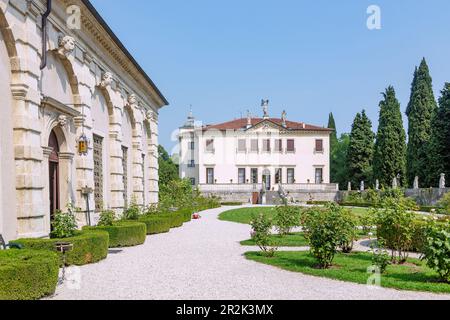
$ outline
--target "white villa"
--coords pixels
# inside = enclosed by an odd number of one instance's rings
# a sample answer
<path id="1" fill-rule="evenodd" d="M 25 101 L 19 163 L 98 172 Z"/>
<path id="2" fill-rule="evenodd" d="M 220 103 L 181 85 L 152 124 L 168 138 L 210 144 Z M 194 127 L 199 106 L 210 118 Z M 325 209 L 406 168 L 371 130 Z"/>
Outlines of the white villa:
<path id="1" fill-rule="evenodd" d="M 332 130 L 325 128 L 288 120 L 285 111 L 280 118 L 271 118 L 268 113 L 269 100 L 263 101 L 262 105 L 264 114 L 262 118 L 252 117 L 249 112 L 248 117 L 214 125 L 197 125 L 191 113 L 186 124 L 179 130 L 179 149 L 180 177 L 190 179 L 193 185 L 198 186 L 203 193 L 217 195 L 228 200 L 257 201 L 257 196 L 262 190 L 269 191 L 279 191 L 280 187 L 290 193 L 309 193 L 317 191 L 336 191 L 338 187 L 334 184 L 330 184 L 330 135 Z"/>
<path id="2" fill-rule="evenodd" d="M 110 208 L 120 214 L 133 198 L 140 206 L 158 202 L 158 111 L 168 103 L 156 86 L 115 35 L 88 0 L 0 0 L 0 230 L 7 242 L 20 237 L 45 237 L 49 235 L 54 211 L 64 210 L 69 203 L 80 209 L 77 217 L 80 227 L 90 221 L 91 214 Z M 71 16 L 77 10 L 81 17 L 79 27 L 73 28 Z"/>

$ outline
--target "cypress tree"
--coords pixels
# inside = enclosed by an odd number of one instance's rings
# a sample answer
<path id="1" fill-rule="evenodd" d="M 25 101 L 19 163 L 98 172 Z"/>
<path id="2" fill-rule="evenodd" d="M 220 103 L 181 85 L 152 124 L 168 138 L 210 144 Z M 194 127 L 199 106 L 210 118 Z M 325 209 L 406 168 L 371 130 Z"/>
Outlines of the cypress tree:
<path id="1" fill-rule="evenodd" d="M 379 180 L 382 186 L 386 187 L 390 187 L 394 178 L 399 175 L 401 178 L 399 182 L 402 186 L 405 182 L 406 166 L 406 134 L 403 126 L 402 115 L 400 109 L 400 104 L 396 97 L 394 88 L 390 85 L 383 94 L 383 100 L 379 103 L 380 109 L 379 124 L 375 147 L 374 160 L 374 178 Z"/>
<path id="2" fill-rule="evenodd" d="M 333 113 L 330 113 L 329 117 L 328 126 L 326 126 L 330 129 L 333 129 L 334 131 L 331 135 L 331 147 L 333 151 L 333 147 L 335 147 L 338 141 L 338 136 L 337 132 L 336 125 Z"/>
<path id="3" fill-rule="evenodd" d="M 336 182 L 337 176 L 337 172 L 339 169 L 336 157 L 336 150 L 338 146 L 338 142 L 336 126 L 333 114 L 331 113 L 330 112 L 328 124 L 328 128 L 335 130 L 331 133 L 330 140 L 330 152 L 331 180 L 332 182 Z"/>
<path id="4" fill-rule="evenodd" d="M 439 99 L 439 107 L 436 114 L 433 119 L 432 124 L 432 134 L 429 151 L 428 153 L 430 161 L 430 165 L 428 167 L 428 178 L 427 182 L 429 186 L 437 187 L 439 183 L 439 178 L 442 173 L 446 174 L 447 179 L 450 178 L 450 83 L 446 83 Z"/>
<path id="5" fill-rule="evenodd" d="M 373 164 L 374 142 L 375 136 L 372 130 L 372 124 L 363 109 L 362 113 L 357 114 L 353 123 L 350 138 L 347 157 L 348 172 L 348 177 L 354 186 L 358 186 L 362 180 L 367 183 L 372 181 L 372 168 Z"/>
<path id="6" fill-rule="evenodd" d="M 409 185 L 412 185 L 416 176 L 418 176 L 421 186 L 428 187 L 426 184 L 428 179 L 427 174 L 427 169 L 429 165 L 427 156 L 431 134 L 431 123 L 437 109 L 437 105 L 435 99 L 432 87 L 432 79 L 430 76 L 428 66 L 424 57 L 419 68 L 415 70 L 414 77 L 412 84 L 411 95 L 406 113 L 409 123 L 408 135 L 407 162 L 407 175 Z"/>
<path id="7" fill-rule="evenodd" d="M 333 155 L 334 171 L 333 169 L 334 178 L 332 181 L 339 184 L 341 190 L 345 190 L 347 188 L 348 178 L 348 172 L 347 157 L 350 140 L 349 134 L 342 134 L 338 142 L 337 146 Z"/>

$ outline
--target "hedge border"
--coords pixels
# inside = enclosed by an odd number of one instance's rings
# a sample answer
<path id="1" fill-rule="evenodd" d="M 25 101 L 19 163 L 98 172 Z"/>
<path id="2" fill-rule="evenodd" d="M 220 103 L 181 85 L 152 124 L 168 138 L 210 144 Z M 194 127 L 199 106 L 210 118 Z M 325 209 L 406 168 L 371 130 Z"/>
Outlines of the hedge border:
<path id="1" fill-rule="evenodd" d="M 136 221 L 117 221 L 111 226 L 84 227 L 83 230 L 90 231 L 103 231 L 108 232 L 109 236 L 109 248 L 113 248 L 130 247 L 144 244 L 146 239 L 147 233 L 147 227 L 145 223 Z"/>
<path id="2" fill-rule="evenodd" d="M 151 235 L 165 233 L 169 232 L 171 228 L 171 223 L 169 219 L 165 217 L 159 217 L 161 216 L 154 214 L 156 215 L 150 215 L 142 216 L 139 220 L 139 222 L 146 224 L 147 235 Z"/>
<path id="3" fill-rule="evenodd" d="M 17 250 L 0 250 L 0 300 L 35 300 L 50 295 L 54 294 L 58 281 L 60 260 L 56 252 L 31 250 Z"/>
<path id="4" fill-rule="evenodd" d="M 73 237 L 62 239 L 21 239 L 11 242 L 22 245 L 24 249 L 56 251 L 55 246 L 57 242 L 65 242 L 73 244 L 73 250 L 67 253 L 66 258 L 66 265 L 69 266 L 74 265 L 79 266 L 99 262 L 107 257 L 109 248 L 109 234 L 104 231 L 77 231 L 75 236 Z M 63 254 L 59 253 L 60 257 Z"/>

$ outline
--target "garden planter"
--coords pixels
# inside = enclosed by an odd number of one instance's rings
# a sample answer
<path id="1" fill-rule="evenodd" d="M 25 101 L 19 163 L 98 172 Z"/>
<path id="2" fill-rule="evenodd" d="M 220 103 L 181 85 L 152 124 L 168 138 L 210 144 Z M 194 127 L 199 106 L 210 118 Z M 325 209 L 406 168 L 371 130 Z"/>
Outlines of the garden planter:
<path id="1" fill-rule="evenodd" d="M 142 222 L 132 221 L 119 221 L 115 222 L 113 226 L 108 226 L 86 227 L 82 230 L 95 230 L 108 232 L 109 236 L 109 248 L 129 247 L 143 244 L 146 240 L 147 230 L 146 224 Z"/>
<path id="2" fill-rule="evenodd" d="M 53 294 L 55 291 L 58 279 L 60 259 L 56 252 L 32 250 L 5 250 L 0 252 L 0 300 L 35 300 Z"/>
<path id="3" fill-rule="evenodd" d="M 66 260 L 66 266 L 75 265 L 79 266 L 97 262 L 106 258 L 108 253 L 109 245 L 109 235 L 107 232 L 103 231 L 83 230 L 85 231 L 77 231 L 74 237 L 59 239 L 20 239 L 12 242 L 24 246 L 24 249 L 37 250 L 44 250 L 56 252 L 56 244 L 61 242 L 73 244 L 73 250 L 67 253 Z"/>

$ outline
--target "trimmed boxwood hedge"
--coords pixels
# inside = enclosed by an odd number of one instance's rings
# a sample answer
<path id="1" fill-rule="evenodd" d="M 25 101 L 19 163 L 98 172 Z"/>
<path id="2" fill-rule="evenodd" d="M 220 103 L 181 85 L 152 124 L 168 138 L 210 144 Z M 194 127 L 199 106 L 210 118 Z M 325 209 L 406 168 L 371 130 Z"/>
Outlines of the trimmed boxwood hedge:
<path id="1" fill-rule="evenodd" d="M 171 228 L 176 228 L 180 227 L 184 224 L 185 220 L 185 215 L 180 211 L 176 211 L 174 212 L 168 212 L 160 214 L 160 216 L 168 219 L 170 223 Z"/>
<path id="2" fill-rule="evenodd" d="M 190 222 L 192 220 L 193 210 L 191 209 L 183 209 L 178 211 L 183 217 L 183 222 Z"/>
<path id="3" fill-rule="evenodd" d="M 58 280 L 59 268 L 60 260 L 56 252 L 31 250 L 0 250 L 0 300 L 35 300 L 53 294 L 55 291 Z"/>
<path id="4" fill-rule="evenodd" d="M 169 232 L 171 228 L 171 222 L 167 217 L 163 217 L 155 214 L 156 215 L 147 215 L 140 217 L 139 222 L 145 223 L 146 225 L 147 234 L 150 235 L 156 234 L 165 233 Z"/>
<path id="5" fill-rule="evenodd" d="M 133 221 L 118 221 L 112 226 L 83 227 L 83 230 L 95 230 L 104 231 L 108 232 L 109 236 L 109 248 L 129 247 L 143 244 L 146 239 L 147 231 L 146 224 L 141 222 Z"/>
<path id="6" fill-rule="evenodd" d="M 67 257 L 66 263 L 68 266 L 73 265 L 79 266 L 97 262 L 106 258 L 108 253 L 109 245 L 109 234 L 104 231 L 90 231 L 77 231 L 74 237 L 62 239 L 20 239 L 12 242 L 24 246 L 24 249 L 43 250 L 55 251 L 55 245 L 59 242 L 67 242 L 73 244 L 73 250 L 67 253 Z"/>

